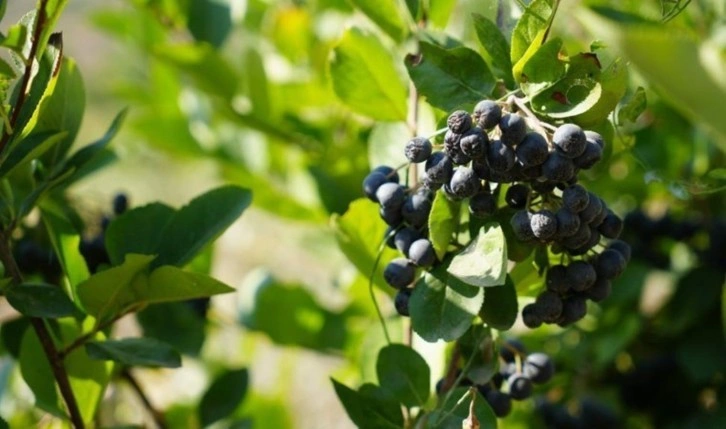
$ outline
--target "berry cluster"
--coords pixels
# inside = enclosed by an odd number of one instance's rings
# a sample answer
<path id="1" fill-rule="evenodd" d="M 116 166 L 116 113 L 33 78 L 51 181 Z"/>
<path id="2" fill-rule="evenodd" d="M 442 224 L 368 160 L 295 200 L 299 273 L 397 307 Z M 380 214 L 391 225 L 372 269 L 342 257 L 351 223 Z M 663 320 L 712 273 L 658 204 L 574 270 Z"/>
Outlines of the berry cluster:
<path id="1" fill-rule="evenodd" d="M 105 247 L 105 231 L 111 220 L 108 216 L 103 216 L 101 220 L 101 227 L 99 232 L 95 235 L 90 237 L 86 237 L 81 241 L 79 249 L 86 262 L 88 268 L 91 273 L 97 272 L 102 265 L 110 263 L 109 255 Z M 113 214 L 117 216 L 123 213 L 127 210 L 129 205 L 127 195 L 120 193 L 114 197 L 112 202 Z"/>
<path id="2" fill-rule="evenodd" d="M 46 283 L 55 284 L 59 284 L 62 273 L 62 269 L 59 261 L 49 244 L 45 245 L 30 236 L 39 235 L 39 228 L 33 228 L 25 231 L 24 237 L 18 241 L 14 248 L 13 253 L 19 269 L 26 276 L 39 274 Z"/>
<path id="3" fill-rule="evenodd" d="M 540 122 L 532 115 L 515 111 L 517 104 L 514 100 L 503 103 L 485 99 L 476 105 L 472 114 L 458 109 L 448 117 L 442 146 L 436 146 L 426 137 L 414 137 L 405 145 L 405 155 L 412 164 L 426 163 L 418 185 L 410 188 L 399 183 L 399 176 L 392 167 L 379 166 L 364 179 L 363 188 L 368 198 L 380 204 L 380 215 L 388 225 L 387 244 L 401 252 L 404 257 L 392 260 L 384 270 L 384 279 L 399 291 L 395 301 L 399 314 L 408 315 L 408 300 L 417 267 L 430 268 L 437 260 L 427 229 L 434 192 L 440 190 L 452 201 L 467 201 L 470 216 L 487 220 L 499 210 L 498 199 L 503 191 L 506 205 L 515 211 L 509 223 L 517 240 L 542 248 L 553 255 L 561 254 L 561 263 L 550 268 L 547 273 L 547 288 L 534 303 L 523 308 L 523 317 L 527 326 L 536 327 L 544 323 L 555 323 L 564 326 L 581 319 L 586 314 L 586 298 L 599 302 L 609 295 L 612 280 L 622 273 L 630 257 L 630 248 L 625 242 L 617 240 L 601 246 L 602 239 L 616 240 L 623 228 L 623 221 L 596 195 L 577 183 L 578 171 L 592 168 L 601 158 L 605 142 L 599 133 L 584 130 L 575 124 L 565 124 L 555 127 Z"/>

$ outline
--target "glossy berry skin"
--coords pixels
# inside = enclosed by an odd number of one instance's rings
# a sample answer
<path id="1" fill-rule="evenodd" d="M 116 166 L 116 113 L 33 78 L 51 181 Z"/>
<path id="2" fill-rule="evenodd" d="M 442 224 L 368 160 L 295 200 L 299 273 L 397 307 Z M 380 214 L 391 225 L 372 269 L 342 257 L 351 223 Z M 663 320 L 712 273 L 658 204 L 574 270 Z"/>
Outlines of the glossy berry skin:
<path id="1" fill-rule="evenodd" d="M 518 209 L 522 209 L 526 207 L 527 200 L 529 195 L 529 189 L 526 185 L 518 184 L 510 186 L 505 195 L 505 200 L 508 206 L 512 208 Z"/>
<path id="2" fill-rule="evenodd" d="M 415 137 L 406 144 L 404 151 L 406 158 L 413 163 L 420 163 L 426 161 L 432 153 L 432 144 L 426 137 Z"/>
<path id="3" fill-rule="evenodd" d="M 520 143 L 525 137 L 527 133 L 526 121 L 518 114 L 504 114 L 499 123 L 499 127 L 501 131 L 501 141 L 508 146 L 512 147 Z"/>
<path id="4" fill-rule="evenodd" d="M 431 201 L 423 195 L 419 194 L 414 194 L 407 197 L 402 208 L 402 216 L 407 223 L 415 227 L 421 227 L 427 224 L 432 205 Z"/>
<path id="5" fill-rule="evenodd" d="M 541 353 L 531 353 L 525 360 L 523 370 L 524 374 L 535 384 L 540 384 L 548 382 L 554 374 L 555 370 L 554 364 L 551 358 L 547 354 Z"/>
<path id="6" fill-rule="evenodd" d="M 502 115 L 501 109 L 497 103 L 491 100 L 482 100 L 474 107 L 474 118 L 480 128 L 489 130 L 498 124 Z"/>
<path id="7" fill-rule="evenodd" d="M 623 222 L 621 218 L 620 218 L 610 210 L 608 209 L 606 214 L 602 222 L 598 227 L 598 229 L 602 235 L 606 237 L 606 238 L 615 239 L 619 237 L 623 229 Z"/>
<path id="8" fill-rule="evenodd" d="M 605 249 L 598 257 L 594 263 L 598 278 L 604 278 L 602 279 L 612 280 L 619 276 L 625 268 L 626 264 L 625 259 L 621 253 L 612 249 Z"/>
<path id="9" fill-rule="evenodd" d="M 389 263 L 384 270 L 383 276 L 388 284 L 397 289 L 401 289 L 407 286 L 414 280 L 415 272 L 414 266 L 405 258 L 396 258 Z"/>
<path id="10" fill-rule="evenodd" d="M 401 209 L 406 199 L 405 188 L 398 184 L 389 182 L 381 185 L 376 191 L 376 197 L 382 208 L 397 210 Z"/>
<path id="11" fill-rule="evenodd" d="M 601 213 L 603 209 L 603 201 L 592 192 L 588 192 L 589 195 L 588 204 L 582 212 L 580 212 L 581 221 L 588 224 L 594 221 Z"/>
<path id="12" fill-rule="evenodd" d="M 376 192 L 381 185 L 388 182 L 388 181 L 385 175 L 379 172 L 370 172 L 365 178 L 363 182 L 363 190 L 366 197 L 372 201 L 377 202 Z"/>
<path id="13" fill-rule="evenodd" d="M 521 241 L 529 241 L 535 239 L 535 236 L 531 224 L 531 216 L 533 215 L 525 210 L 519 210 L 511 217 L 510 223 L 513 229 L 515 236 Z"/>
<path id="14" fill-rule="evenodd" d="M 490 390 L 485 393 L 484 397 L 494 413 L 497 417 L 501 418 L 505 417 L 510 414 L 512 408 L 511 399 L 509 395 L 498 390 Z"/>
<path id="15" fill-rule="evenodd" d="M 409 248 L 407 256 L 414 265 L 422 267 L 430 267 L 436 260 L 436 256 L 431 241 L 425 238 L 420 238 L 412 243 Z"/>
<path id="16" fill-rule="evenodd" d="M 599 162 L 602 158 L 602 148 L 595 143 L 588 140 L 586 144 L 585 149 L 581 155 L 573 159 L 574 164 L 577 168 L 584 169 L 590 169 Z"/>
<path id="17" fill-rule="evenodd" d="M 538 307 L 534 303 L 530 303 L 525 306 L 522 310 L 522 318 L 523 322 L 527 327 L 531 329 L 535 329 L 541 326 L 543 322 L 543 319 Z"/>
<path id="18" fill-rule="evenodd" d="M 394 305 L 396 310 L 399 315 L 406 317 L 410 316 L 409 311 L 409 302 L 412 291 L 413 290 L 408 288 L 404 288 L 398 290 L 394 299 Z"/>
<path id="19" fill-rule="evenodd" d="M 532 393 L 532 381 L 527 377 L 523 374 L 516 374 L 516 373 L 507 378 L 507 383 L 509 387 L 509 395 L 512 399 L 517 400 L 522 400 L 526 399 L 530 397 Z"/>
<path id="20" fill-rule="evenodd" d="M 403 221 L 403 217 L 400 208 L 390 207 L 380 207 L 379 214 L 386 224 L 392 227 L 398 227 Z"/>
<path id="21" fill-rule="evenodd" d="M 630 261 L 632 252 L 631 251 L 631 246 L 627 243 L 621 240 L 613 240 L 608 246 L 608 248 L 620 252 L 627 264 Z"/>
<path id="22" fill-rule="evenodd" d="M 400 179 L 398 174 L 396 170 L 389 166 L 383 165 L 379 166 L 371 171 L 383 174 L 387 178 L 388 182 L 399 183 Z"/>
<path id="23" fill-rule="evenodd" d="M 394 242 L 395 248 L 399 250 L 402 254 L 407 255 L 409 248 L 412 243 L 420 238 L 422 238 L 422 234 L 415 229 L 411 227 L 404 227 L 397 231 L 394 237 Z"/>
<path id="24" fill-rule="evenodd" d="M 605 143 L 603 137 L 598 133 L 593 131 L 587 130 L 583 133 L 585 133 L 586 139 L 589 143 L 590 142 L 597 144 L 604 152 L 605 147 Z"/>
<path id="25" fill-rule="evenodd" d="M 567 182 L 574 176 L 574 166 L 571 160 L 563 155 L 558 151 L 555 151 L 550 153 L 547 159 L 542 166 L 542 173 L 545 178 L 553 182 Z"/>
<path id="26" fill-rule="evenodd" d="M 575 158 L 581 155 L 585 150 L 586 142 L 586 136 L 583 130 L 578 126 L 574 124 L 564 124 L 558 127 L 553 136 L 553 143 L 562 154 L 569 158 Z"/>

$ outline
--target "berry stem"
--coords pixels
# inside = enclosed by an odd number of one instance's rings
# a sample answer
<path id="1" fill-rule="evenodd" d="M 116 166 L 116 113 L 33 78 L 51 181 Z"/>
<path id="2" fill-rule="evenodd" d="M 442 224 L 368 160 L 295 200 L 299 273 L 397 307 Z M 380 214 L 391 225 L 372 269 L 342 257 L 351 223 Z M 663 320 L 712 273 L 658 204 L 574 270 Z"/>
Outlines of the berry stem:
<path id="1" fill-rule="evenodd" d="M 127 381 L 151 415 L 156 424 L 159 429 L 164 429 L 168 428 L 163 413 L 156 409 L 150 401 L 150 400 L 134 376 L 130 372 L 128 368 L 125 368 L 121 373 L 121 377 L 126 381 Z"/>
<path id="2" fill-rule="evenodd" d="M 548 145 L 553 146 L 550 140 L 546 129 L 545 128 L 544 123 L 540 122 L 536 116 L 526 105 L 526 98 L 520 98 L 515 96 L 511 96 L 507 101 L 517 106 L 518 109 L 522 111 L 525 115 L 525 120 L 527 120 L 533 128 L 537 130 L 545 139 L 547 141 Z"/>
<path id="3" fill-rule="evenodd" d="M 387 240 L 395 234 L 397 230 L 393 229 L 388 235 L 384 237 L 379 246 L 376 258 L 369 279 L 369 293 L 384 333 L 387 344 L 391 344 L 391 340 L 384 317 L 382 313 L 375 294 L 373 282 L 373 279 L 380 262 Z"/>

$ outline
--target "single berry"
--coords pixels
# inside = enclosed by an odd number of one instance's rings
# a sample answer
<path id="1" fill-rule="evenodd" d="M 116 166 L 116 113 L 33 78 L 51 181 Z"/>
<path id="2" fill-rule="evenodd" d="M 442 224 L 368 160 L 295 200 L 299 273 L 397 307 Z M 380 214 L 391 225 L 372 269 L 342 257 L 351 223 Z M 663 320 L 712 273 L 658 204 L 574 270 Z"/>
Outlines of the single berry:
<path id="1" fill-rule="evenodd" d="M 501 131 L 501 141 L 508 146 L 514 146 L 520 143 L 525 137 L 527 133 L 527 128 L 525 120 L 519 114 L 504 114 L 499 122 L 499 127 Z"/>
<path id="2" fill-rule="evenodd" d="M 507 383 L 509 387 L 509 395 L 512 399 L 517 400 L 522 400 L 526 399 L 530 397 L 532 393 L 532 381 L 527 377 L 523 374 L 516 373 L 507 378 Z"/>
<path id="3" fill-rule="evenodd" d="M 561 242 L 566 248 L 570 250 L 579 248 L 587 244 L 591 238 L 591 229 L 588 224 L 581 221 L 580 222 L 580 226 L 576 232 L 572 235 L 568 237 L 563 238 Z"/>
<path id="4" fill-rule="evenodd" d="M 586 224 L 589 224 L 595 220 L 601 213 L 603 209 L 603 201 L 592 192 L 588 192 L 589 195 L 588 204 L 585 209 L 580 212 L 581 221 Z"/>
<path id="5" fill-rule="evenodd" d="M 455 170 L 450 182 L 450 188 L 453 194 L 460 198 L 469 198 L 477 194 L 481 189 L 481 182 L 480 180 L 472 169 L 467 167 L 460 167 Z"/>
<path id="6" fill-rule="evenodd" d="M 453 162 L 444 152 L 434 152 L 428 159 L 426 162 L 425 167 L 426 180 L 432 183 L 441 184 L 447 183 L 450 179 L 453 172 Z"/>
<path id="7" fill-rule="evenodd" d="M 494 140 L 489 145 L 487 155 L 488 164 L 491 169 L 497 171 L 502 172 L 511 170 L 515 163 L 515 153 L 513 149 L 506 145 L 500 140 Z"/>
<path id="8" fill-rule="evenodd" d="M 549 148 L 546 140 L 541 134 L 534 132 L 528 132 L 523 141 L 518 144 L 516 148 L 516 155 L 517 159 L 522 166 L 527 167 L 539 166 L 545 162 L 549 153 Z"/>
<path id="9" fill-rule="evenodd" d="M 406 144 L 404 152 L 407 159 L 413 163 L 420 163 L 426 161 L 432 153 L 432 144 L 426 137 L 414 137 Z"/>
<path id="10" fill-rule="evenodd" d="M 478 127 L 474 127 L 467 131 L 460 139 L 460 148 L 464 155 L 472 159 L 482 159 L 486 157 L 488 140 L 488 136 Z"/>
<path id="11" fill-rule="evenodd" d="M 532 214 L 525 210 L 519 210 L 511 217 L 510 223 L 513 229 L 515 236 L 521 241 L 529 241 L 534 239 L 535 237 L 531 224 L 531 218 Z"/>
<path id="12" fill-rule="evenodd" d="M 608 248 L 619 252 L 623 257 L 625 259 L 626 263 L 630 261 L 631 257 L 631 246 L 627 243 L 621 240 L 613 240 L 608 246 Z"/>
<path id="13" fill-rule="evenodd" d="M 586 298 L 579 296 L 567 297 L 563 302 L 563 312 L 557 324 L 561 326 L 567 326 L 584 318 L 587 312 Z"/>
<path id="14" fill-rule="evenodd" d="M 595 269 L 598 278 L 602 278 L 608 280 L 614 279 L 620 275 L 625 268 L 627 263 L 623 255 L 619 252 L 613 249 L 605 249 L 597 258 L 595 264 Z"/>
<path id="15" fill-rule="evenodd" d="M 407 286 L 414 280 L 415 272 L 414 266 L 405 258 L 395 258 L 384 268 L 384 278 L 388 284 L 397 289 L 401 289 Z"/>
<path id="16" fill-rule="evenodd" d="M 496 102 L 489 100 L 482 100 L 475 107 L 473 116 L 478 125 L 483 129 L 491 129 L 499 123 L 502 115 L 501 109 Z"/>
<path id="17" fill-rule="evenodd" d="M 485 393 L 485 399 L 491 408 L 494 413 L 497 417 L 501 418 L 505 417 L 510 414 L 512 407 L 511 401 L 511 397 L 505 393 L 501 392 L 498 390 L 491 390 Z"/>
<path id="18" fill-rule="evenodd" d="M 605 147 L 605 143 L 602 136 L 598 133 L 593 131 L 587 130 L 583 133 L 585 133 L 586 139 L 587 141 L 592 142 L 596 144 L 604 151 Z"/>
<path id="19" fill-rule="evenodd" d="M 555 265 L 550 267 L 547 271 L 545 281 L 547 290 L 559 294 L 563 294 L 567 292 L 569 288 L 566 279 L 566 266 L 562 265 Z"/>
<path id="20" fill-rule="evenodd" d="M 402 208 L 402 216 L 406 222 L 415 227 L 421 227 L 427 225 L 430 212 L 432 207 L 432 203 L 426 196 L 418 194 L 414 194 L 407 197 Z"/>
<path id="21" fill-rule="evenodd" d="M 469 199 L 469 211 L 474 217 L 485 218 L 495 213 L 497 209 L 497 203 L 496 199 L 492 194 L 485 192 L 480 192 Z"/>
<path id="22" fill-rule="evenodd" d="M 383 174 L 387 178 L 388 182 L 399 183 L 400 179 L 398 174 L 396 170 L 389 166 L 381 165 L 383 166 L 379 166 L 371 171 Z"/>
<path id="23" fill-rule="evenodd" d="M 541 240 L 547 240 L 554 236 L 557 230 L 557 221 L 555 216 L 550 210 L 541 210 L 541 211 L 533 213 L 530 220 L 531 229 L 534 236 Z"/>
<path id="24" fill-rule="evenodd" d="M 567 158 L 574 158 L 579 156 L 584 152 L 587 141 L 584 131 L 578 126 L 574 124 L 565 124 L 559 127 L 558 127 L 553 136 L 553 142 L 560 152 L 561 151 Z"/>
<path id="25" fill-rule="evenodd" d="M 561 315 L 563 307 L 563 301 L 557 293 L 547 290 L 538 295 L 536 299 L 535 304 L 539 313 L 545 322 L 553 322 Z"/>
<path id="26" fill-rule="evenodd" d="M 594 284 L 597 276 L 593 265 L 585 261 L 574 261 L 567 266 L 566 279 L 567 283 L 570 285 L 571 289 L 577 292 L 585 291 Z"/>
<path id="27" fill-rule="evenodd" d="M 454 112 L 448 117 L 447 121 L 447 125 L 450 130 L 458 134 L 462 134 L 470 129 L 472 125 L 472 119 L 468 112 L 463 110 L 459 110 Z"/>
<path id="28" fill-rule="evenodd" d="M 591 300 L 598 303 L 606 299 L 610 294 L 612 290 L 612 285 L 611 281 L 603 278 L 597 278 L 594 284 L 586 291 L 585 296 Z"/>
<path id="29" fill-rule="evenodd" d="M 384 221 L 388 225 L 392 227 L 398 227 L 403 221 L 403 217 L 400 209 L 387 207 L 381 207 L 379 211 L 380 216 Z"/>
<path id="30" fill-rule="evenodd" d="M 542 175 L 547 179 L 553 182 L 566 182 L 572 178 L 575 173 L 574 166 L 571 160 L 563 155 L 558 151 L 554 151 L 549 154 L 542 166 Z"/>
<path id="31" fill-rule="evenodd" d="M 543 318 L 539 310 L 539 307 L 532 303 L 531 303 L 524 306 L 522 310 L 522 318 L 523 322 L 527 327 L 531 329 L 535 329 L 541 326 L 543 322 Z"/>
<path id="32" fill-rule="evenodd" d="M 509 207 L 516 209 L 521 209 L 526 207 L 527 200 L 529 195 L 529 189 L 526 185 L 520 184 L 516 184 L 511 186 L 510 186 L 505 195 L 505 200 Z"/>
<path id="33" fill-rule="evenodd" d="M 623 227 L 623 222 L 621 218 L 620 218 L 609 209 L 608 209 L 605 217 L 602 222 L 598 227 L 598 229 L 602 235 L 606 237 L 606 238 L 615 239 L 619 237 L 622 231 Z"/>
<path id="34" fill-rule="evenodd" d="M 112 203 L 114 215 L 119 215 L 125 212 L 128 208 L 128 199 L 126 195 L 122 193 L 118 193 L 114 198 Z"/>
<path id="35" fill-rule="evenodd" d="M 409 311 L 409 302 L 412 291 L 413 290 L 408 288 L 404 288 L 398 290 L 394 299 L 394 305 L 396 310 L 399 315 L 404 316 L 410 316 Z"/>
<path id="36" fill-rule="evenodd" d="M 364 193 L 371 201 L 378 202 L 376 195 L 375 196 L 376 192 L 380 186 L 388 182 L 388 181 L 384 174 L 377 172 L 370 172 L 365 178 L 363 182 L 363 189 Z"/>
<path id="37" fill-rule="evenodd" d="M 376 193 L 376 197 L 379 203 L 383 208 L 399 210 L 401 209 L 406 199 L 405 188 L 404 186 L 394 183 L 385 183 L 378 187 Z"/>
<path id="38" fill-rule="evenodd" d="M 436 256 L 431 241 L 425 238 L 421 238 L 411 243 L 410 247 L 409 247 L 407 256 L 414 265 L 421 267 L 429 267 L 435 262 Z"/>
<path id="39" fill-rule="evenodd" d="M 394 237 L 395 248 L 397 248 L 402 254 L 407 255 L 409 248 L 412 243 L 420 238 L 422 238 L 422 234 L 415 229 L 411 227 L 404 227 L 397 231 Z"/>
<path id="40" fill-rule="evenodd" d="M 579 216 L 563 206 L 556 212 L 556 216 L 558 228 L 556 235 L 556 237 L 561 238 L 569 237 L 575 234 L 578 230 L 581 224 Z"/>
<path id="41" fill-rule="evenodd" d="M 574 158 L 573 162 L 576 167 L 582 169 L 590 169 L 602 159 L 602 148 L 595 143 L 588 140 L 586 144 L 584 152 L 578 157 Z"/>
<path id="42" fill-rule="evenodd" d="M 554 374 L 555 370 L 554 364 L 551 358 L 546 353 L 533 353 L 528 355 L 524 363 L 523 371 L 525 376 L 527 376 L 534 384 L 542 384 L 548 382 Z"/>

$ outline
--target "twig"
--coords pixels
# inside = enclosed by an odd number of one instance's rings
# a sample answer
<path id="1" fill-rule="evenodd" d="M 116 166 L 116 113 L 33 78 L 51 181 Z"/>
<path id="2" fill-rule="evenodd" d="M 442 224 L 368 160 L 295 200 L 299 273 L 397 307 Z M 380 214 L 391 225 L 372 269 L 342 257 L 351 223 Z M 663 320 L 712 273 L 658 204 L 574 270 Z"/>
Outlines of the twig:
<path id="1" fill-rule="evenodd" d="M 168 427 L 165 420 L 163 413 L 155 408 L 146 394 L 138 382 L 126 367 L 121 373 L 121 377 L 128 382 L 137 395 L 141 400 L 145 407 L 151 415 L 156 424 L 159 429 L 165 429 Z"/>
<path id="2" fill-rule="evenodd" d="M 48 0 L 40 0 L 37 10 L 35 27 L 32 36 L 32 41 L 27 59 L 26 60 L 25 69 L 23 74 L 17 99 L 13 108 L 9 126 L 4 127 L 2 138 L 0 140 L 0 154 L 3 152 L 14 132 L 19 115 L 26 100 L 27 95 L 29 91 L 29 87 L 32 76 L 33 62 L 37 53 L 41 35 L 47 18 L 45 10 Z"/>
<path id="3" fill-rule="evenodd" d="M 58 352 L 59 359 L 64 359 L 74 350 L 93 338 L 97 333 L 105 329 L 126 315 L 134 311 L 138 307 L 133 307 L 130 309 L 120 313 L 112 318 L 104 322 L 99 324 L 89 332 L 77 338 L 70 344 Z"/>
<path id="4" fill-rule="evenodd" d="M 55 344 L 47 327 L 43 319 L 31 316 L 30 321 L 37 335 L 45 353 L 57 384 L 68 409 L 69 415 L 71 422 L 75 428 L 80 429 L 86 428 L 84 422 L 79 410 L 76 399 L 70 385 L 69 379 L 61 358 L 59 356 Z M 22 274 L 10 250 L 9 243 L 5 232 L 3 230 L 0 234 L 0 259 L 16 285 L 23 282 Z"/>
<path id="5" fill-rule="evenodd" d="M 539 121 L 535 114 L 527 107 L 523 99 L 515 96 L 511 96 L 508 100 L 508 103 L 512 103 L 517 106 L 518 109 L 522 111 L 533 126 L 549 143 L 548 134 L 545 128 L 543 123 Z"/>

